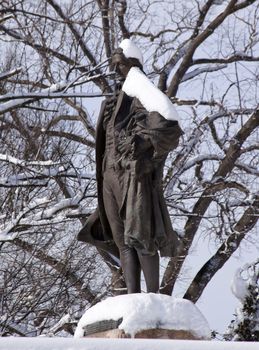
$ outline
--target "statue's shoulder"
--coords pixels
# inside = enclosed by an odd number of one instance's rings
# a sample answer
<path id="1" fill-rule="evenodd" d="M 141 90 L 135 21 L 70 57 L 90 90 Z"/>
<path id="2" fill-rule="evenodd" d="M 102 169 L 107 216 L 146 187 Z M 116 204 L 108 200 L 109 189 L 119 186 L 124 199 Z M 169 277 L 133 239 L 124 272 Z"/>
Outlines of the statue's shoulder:
<path id="1" fill-rule="evenodd" d="M 142 113 L 148 115 L 148 112 L 137 97 L 133 97 L 132 100 L 131 106 L 130 110 L 131 114 L 135 114 Z"/>

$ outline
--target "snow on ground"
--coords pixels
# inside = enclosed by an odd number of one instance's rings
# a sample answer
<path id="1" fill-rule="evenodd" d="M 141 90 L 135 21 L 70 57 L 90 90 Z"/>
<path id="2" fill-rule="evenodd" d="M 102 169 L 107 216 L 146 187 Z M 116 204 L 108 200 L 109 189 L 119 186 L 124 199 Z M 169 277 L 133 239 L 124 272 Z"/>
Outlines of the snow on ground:
<path id="1" fill-rule="evenodd" d="M 211 334 L 209 326 L 206 320 L 197 307 L 191 302 L 187 300 L 174 298 L 166 295 L 150 293 L 140 293 L 136 294 L 121 295 L 114 297 L 110 297 L 87 310 L 80 320 L 75 333 L 75 337 L 82 337 L 84 334 L 84 327 L 98 321 L 107 320 L 118 320 L 123 317 L 122 323 L 119 325 L 119 329 L 123 329 L 127 333 L 133 336 L 140 330 L 158 328 L 190 331 L 194 335 L 200 338 L 209 339 Z"/>
<path id="2" fill-rule="evenodd" d="M 176 109 L 169 98 L 152 83 L 147 77 L 140 69 L 136 67 L 132 67 L 128 73 L 127 77 L 121 89 L 129 96 L 138 98 L 141 103 L 147 111 L 152 112 L 157 112 L 161 114 L 165 119 L 171 120 L 175 120 L 180 122 L 180 119 Z"/>
<path id="3" fill-rule="evenodd" d="M 10 337 L 0 338 L 0 349 L 3 350 L 123 350 L 201 350 L 259 350 L 259 344 L 250 342 L 230 342 L 208 341 L 168 340 L 164 339 L 102 339 L 86 338 L 82 339 L 64 338 L 53 337 L 53 338 L 36 337 L 32 338 Z"/>

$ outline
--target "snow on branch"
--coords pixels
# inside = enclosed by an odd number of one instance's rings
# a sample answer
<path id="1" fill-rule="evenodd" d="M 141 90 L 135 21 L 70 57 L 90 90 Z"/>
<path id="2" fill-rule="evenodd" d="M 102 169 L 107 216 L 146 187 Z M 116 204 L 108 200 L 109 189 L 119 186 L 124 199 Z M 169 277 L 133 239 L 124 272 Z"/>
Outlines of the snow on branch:
<path id="1" fill-rule="evenodd" d="M 200 105 L 211 106 L 217 106 L 221 107 L 222 106 L 220 102 L 217 101 L 212 99 L 208 101 L 204 100 L 200 100 L 194 99 L 191 100 L 181 99 L 177 97 L 172 97 L 170 98 L 172 102 L 180 106 L 183 105 L 194 106 L 196 107 Z"/>
<path id="2" fill-rule="evenodd" d="M 215 188 L 208 186 L 203 191 L 194 205 L 192 211 L 193 214 L 199 214 L 196 216 L 189 216 L 185 224 L 185 243 L 179 252 L 180 259 L 174 261 L 170 259 L 166 268 L 160 289 L 162 293 L 171 294 L 176 279 L 171 277 L 178 275 L 183 263 L 184 259 L 187 255 L 191 244 L 203 218 L 205 213 L 214 199 L 214 195 Z M 238 131 L 232 139 L 223 159 L 219 162 L 218 166 L 213 175 L 211 181 L 221 178 L 225 179 L 233 170 L 240 155 L 243 144 L 258 126 L 259 116 L 259 111 L 254 110 L 247 120 Z M 205 130 L 209 119 L 216 116 L 214 115 L 206 119 L 206 117 L 192 133 L 186 144 L 173 162 L 168 171 L 166 179 L 167 183 L 167 191 L 172 192 L 172 186 L 177 180 L 177 176 L 181 169 L 185 164 L 190 154 L 199 142 L 199 135 L 203 136 L 202 130 Z M 255 200 L 247 209 L 244 214 L 232 229 L 239 232 L 240 241 L 236 236 L 231 235 L 233 241 L 227 241 L 226 244 L 235 242 L 234 238 L 238 240 L 238 245 L 247 232 L 253 228 L 258 218 L 258 211 L 259 197 L 254 196 Z M 212 275 L 208 275 L 209 279 L 205 278 L 203 288 L 198 288 L 197 293 L 194 298 L 197 300 L 210 279 L 217 270 L 224 265 L 224 260 L 219 259 L 223 264 L 218 266 Z M 236 249 L 231 251 L 227 258 L 228 259 Z M 189 294 L 190 298 L 194 292 L 191 289 Z M 202 273 L 203 277 L 207 274 Z M 195 281 L 194 288 L 196 283 Z"/>
<path id="3" fill-rule="evenodd" d="M 0 227 L 0 241 L 12 240 L 16 238 L 18 234 L 18 232 L 14 232 L 16 227 L 17 226 L 21 225 L 22 220 L 25 216 L 25 215 L 39 207 L 45 205 L 50 202 L 50 200 L 46 198 L 42 198 L 42 199 L 35 200 L 28 204 L 27 208 L 23 209 L 19 214 L 8 223 L 1 226 Z M 27 223 L 26 227 L 29 224 Z"/>
<path id="4" fill-rule="evenodd" d="M 196 128 L 195 128 L 187 141 L 183 146 L 181 151 L 178 154 L 176 158 L 172 164 L 171 165 L 167 173 L 165 178 L 166 188 L 166 193 L 171 193 L 173 189 L 179 175 L 182 171 L 182 169 L 184 166 L 190 154 L 195 147 L 199 142 L 200 138 L 202 137 L 204 128 L 205 126 L 201 124 Z M 174 174 L 171 173 L 173 172 Z"/>
<path id="5" fill-rule="evenodd" d="M 8 222 L 0 226 L 0 241 L 8 241 L 13 240 L 19 236 L 20 232 L 28 232 L 29 229 L 33 227 L 40 227 L 48 225 L 55 224 L 63 223 L 73 217 L 73 213 L 76 209 L 76 214 L 82 214 L 86 215 L 91 208 L 86 210 L 84 208 L 80 207 L 80 203 L 84 197 L 84 193 L 82 192 L 70 198 L 61 199 L 58 203 L 53 203 L 50 199 L 46 197 L 37 199 L 29 203 L 26 208 L 21 211 L 15 218 L 13 218 Z"/>
<path id="6" fill-rule="evenodd" d="M 225 58 L 213 58 L 215 59 L 205 58 L 195 59 L 193 60 L 192 65 L 205 64 L 209 64 L 207 63 L 214 64 L 212 63 L 217 64 L 215 63 L 222 64 L 227 64 L 239 61 L 243 61 L 254 62 L 259 61 L 259 57 L 251 56 L 247 55 L 243 52 L 238 52 L 233 55 Z"/>
<path id="7" fill-rule="evenodd" d="M 193 280 L 184 296 L 184 298 L 188 299 L 194 302 L 196 302 L 202 293 L 207 284 L 215 274 L 228 260 L 237 249 L 244 238 L 246 233 L 253 227 L 256 225 L 258 218 L 258 212 L 259 196 L 255 195 L 253 203 L 245 210 L 239 221 L 235 224 L 226 240 L 222 243 L 216 252 L 202 267 L 197 274 Z"/>
<path id="8" fill-rule="evenodd" d="M 50 160 L 46 161 L 31 161 L 21 160 L 12 156 L 7 155 L 5 154 L 1 154 L 0 152 L 0 161 L 3 161 L 11 163 L 15 165 L 26 166 L 45 166 L 49 167 L 50 166 L 61 165 L 61 163 L 59 162 L 54 162 Z"/>
<path id="9" fill-rule="evenodd" d="M 233 109 L 227 109 L 223 108 L 225 109 L 220 110 L 214 114 L 204 119 L 205 120 L 201 123 L 210 123 L 218 119 L 223 117 L 227 117 L 236 116 L 244 114 L 246 115 L 250 115 L 255 112 L 255 109 L 253 108 L 247 108 L 241 109 L 243 108 Z"/>
<path id="10" fill-rule="evenodd" d="M 53 99 L 56 98 L 66 98 L 70 97 L 87 98 L 93 98 L 107 96 L 111 96 L 111 94 L 100 94 L 96 93 L 94 94 L 79 92 L 73 93 L 69 93 L 59 92 L 61 93 L 56 92 L 50 93 L 52 92 L 36 92 L 34 93 L 11 94 L 7 94 L 3 96 L 0 96 L 0 102 L 4 102 L 10 100 L 15 100 L 23 98 L 38 98 L 36 99 L 43 98 Z"/>
<path id="11" fill-rule="evenodd" d="M 183 58 L 187 51 L 189 44 L 188 40 L 187 42 L 185 42 L 178 48 L 169 61 L 166 65 L 165 67 L 165 71 L 167 75 L 168 77 L 171 71 L 182 58 Z"/>
<path id="12" fill-rule="evenodd" d="M 6 16 L 0 18 L 0 24 L 8 20 L 9 19 L 13 18 L 13 16 L 11 13 L 10 15 L 6 15 Z"/>
<path id="13" fill-rule="evenodd" d="M 221 70 L 227 67 L 226 63 L 221 65 L 211 66 L 210 65 L 200 68 L 194 69 L 194 70 L 190 72 L 185 74 L 181 81 L 182 82 L 184 82 L 188 80 L 192 79 L 197 76 L 203 73 L 213 72 L 216 71 Z"/>
<path id="14" fill-rule="evenodd" d="M 64 329 L 65 328 L 71 329 L 71 333 L 73 336 L 73 331 L 72 327 L 73 325 L 75 326 L 77 325 L 77 321 L 72 319 L 70 315 L 71 314 L 66 314 L 54 325 L 50 328 L 46 335 L 48 336 L 52 336 L 57 333 Z"/>
<path id="15" fill-rule="evenodd" d="M 24 187 L 28 186 L 37 187 L 42 187 L 47 186 L 50 180 L 54 178 L 75 178 L 86 179 L 90 180 L 95 179 L 95 172 L 91 172 L 87 173 L 83 172 L 78 172 L 73 169 L 69 169 L 68 167 L 61 166 L 55 167 L 51 169 L 36 170 L 31 168 L 25 169 L 24 172 L 0 178 L 0 187 Z"/>
<path id="16" fill-rule="evenodd" d="M 168 193 L 172 192 L 172 190 L 180 174 L 181 174 L 187 169 L 194 165 L 197 161 L 192 160 L 187 163 L 188 158 L 195 147 L 201 141 L 199 141 L 202 136 L 206 131 L 208 124 L 220 118 L 227 117 L 234 115 L 246 114 L 251 116 L 256 111 L 253 109 L 224 109 L 204 118 L 199 124 L 192 132 L 188 139 L 183 146 L 181 151 L 178 154 L 176 158 L 169 169 L 167 174 L 165 178 L 166 188 L 166 192 Z M 244 164 L 243 169 L 250 173 L 257 174 L 256 170 Z M 219 155 L 212 155 L 214 160 L 221 159 Z M 243 164 L 236 162 L 235 165 L 241 167 Z"/>
<path id="17" fill-rule="evenodd" d="M 223 159 L 225 155 L 213 154 L 203 154 L 205 155 L 200 155 L 191 159 L 184 164 L 184 165 L 178 173 L 178 177 L 180 175 L 194 166 L 205 161 L 219 161 Z M 235 166 L 252 175 L 258 176 L 259 172 L 257 168 L 255 167 L 250 166 L 242 162 L 241 162 L 236 161 Z"/>
<path id="18" fill-rule="evenodd" d="M 13 108 L 17 108 L 29 103 L 31 103 L 43 98 L 57 97 L 61 98 L 65 97 L 78 96 L 78 94 L 70 94 L 66 93 L 67 89 L 80 85 L 90 82 L 101 77 L 101 74 L 93 75 L 85 77 L 85 73 L 78 78 L 72 82 L 66 81 L 62 81 L 52 85 L 47 88 L 37 92 L 28 94 L 7 94 L 0 97 L 0 102 L 5 102 L 0 105 L 0 114 L 3 114 L 13 109 Z M 60 93 L 61 91 L 61 95 L 53 96 L 53 93 Z M 80 97 L 88 97 L 90 94 L 86 95 Z M 96 93 L 95 95 L 92 97 L 96 97 Z"/>
<path id="19" fill-rule="evenodd" d="M 91 180 L 95 178 L 95 172 L 79 172 L 69 166 L 71 165 L 59 162 L 53 162 L 52 160 L 42 161 L 28 161 L 24 160 L 8 155 L 0 153 L 0 161 L 9 163 L 23 168 L 23 171 L 16 174 L 10 175 L 6 177 L 0 177 L 0 187 L 42 187 L 47 186 L 50 180 L 54 178 L 69 178 L 86 179 Z"/>
<path id="20" fill-rule="evenodd" d="M 248 166 L 248 165 L 242 162 L 236 162 L 235 166 L 239 168 L 240 169 L 241 169 L 246 172 L 252 175 L 259 176 L 259 171 L 257 167 Z"/>
<path id="21" fill-rule="evenodd" d="M 171 97 L 176 95 L 180 84 L 186 73 L 192 64 L 193 57 L 196 51 L 208 37 L 210 37 L 214 32 L 225 20 L 228 17 L 240 9 L 250 5 L 256 0 L 247 0 L 240 4 L 236 4 L 238 0 L 230 0 L 227 5 L 223 11 L 211 21 L 209 23 L 202 31 L 199 31 L 199 24 L 198 22 L 192 37 L 191 43 L 187 48 L 187 50 L 182 60 L 169 85 L 167 94 Z M 209 0 L 205 5 L 205 9 L 207 4 L 208 5 L 213 3 Z M 201 20 L 201 24 L 203 20 L 203 16 Z"/>
<path id="22" fill-rule="evenodd" d="M 19 67 L 15 69 L 10 71 L 5 72 L 0 74 L 0 81 L 3 80 L 7 79 L 12 76 L 18 74 L 23 71 L 22 67 Z"/>
<path id="23" fill-rule="evenodd" d="M 218 161 L 222 159 L 224 157 L 217 154 L 203 154 L 205 155 L 200 155 L 196 157 L 195 157 L 187 162 L 185 164 L 182 168 L 180 174 L 181 174 L 187 170 L 194 166 L 198 163 L 200 163 L 209 160 L 214 160 Z"/>

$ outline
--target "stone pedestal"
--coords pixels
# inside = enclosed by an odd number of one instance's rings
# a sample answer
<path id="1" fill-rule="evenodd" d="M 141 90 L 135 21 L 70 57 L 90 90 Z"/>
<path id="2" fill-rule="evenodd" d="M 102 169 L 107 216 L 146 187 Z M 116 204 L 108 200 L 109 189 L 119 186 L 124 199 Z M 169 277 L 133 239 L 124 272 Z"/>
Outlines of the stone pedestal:
<path id="1" fill-rule="evenodd" d="M 84 336 L 87 338 L 128 338 L 161 339 L 172 339 L 195 340 L 202 340 L 205 338 L 200 338 L 196 336 L 194 336 L 191 332 L 183 330 L 179 330 L 157 329 L 149 329 L 143 330 L 137 333 L 133 336 L 129 335 L 131 334 L 127 334 L 122 330 L 117 328 L 111 330 L 100 332 L 95 333 Z"/>
<path id="2" fill-rule="evenodd" d="M 167 339 L 206 340 L 210 339 L 210 329 L 208 323 L 197 307 L 191 302 L 187 300 L 175 298 L 165 295 L 149 293 L 150 294 L 136 294 L 122 295 L 108 298 L 87 310 L 79 322 L 78 326 L 75 333 L 75 337 L 106 338 L 132 338 Z"/>

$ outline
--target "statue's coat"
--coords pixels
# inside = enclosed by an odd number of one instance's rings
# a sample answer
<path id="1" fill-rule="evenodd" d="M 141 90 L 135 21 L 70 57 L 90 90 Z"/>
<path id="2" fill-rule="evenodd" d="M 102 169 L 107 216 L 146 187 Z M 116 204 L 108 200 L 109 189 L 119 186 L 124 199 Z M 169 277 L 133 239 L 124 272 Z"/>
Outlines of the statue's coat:
<path id="1" fill-rule="evenodd" d="M 125 169 L 123 177 L 123 201 L 119 212 L 124 222 L 125 230 L 124 235 L 126 244 L 141 250 L 145 254 L 152 254 L 159 249 L 161 256 L 174 256 L 179 243 L 177 236 L 173 229 L 163 195 L 162 180 L 164 162 L 169 152 L 177 147 L 182 131 L 177 121 L 168 120 L 156 112 L 147 112 L 136 97 L 131 99 L 130 113 L 122 117 L 121 113 L 125 110 L 123 106 L 125 93 L 121 91 L 113 114 L 114 124 L 118 137 L 115 138 L 116 146 L 124 150 L 121 155 L 119 166 Z M 119 257 L 119 252 L 113 240 L 111 231 L 104 208 L 102 190 L 103 176 L 102 169 L 105 150 L 105 129 L 103 125 L 104 119 L 107 114 L 106 102 L 104 101 L 101 108 L 96 131 L 96 175 L 98 194 L 98 209 L 90 216 L 78 235 L 78 239 L 92 244 Z M 120 123 L 115 124 L 118 113 L 120 113 Z M 127 96 L 127 104 L 129 99 Z"/>

